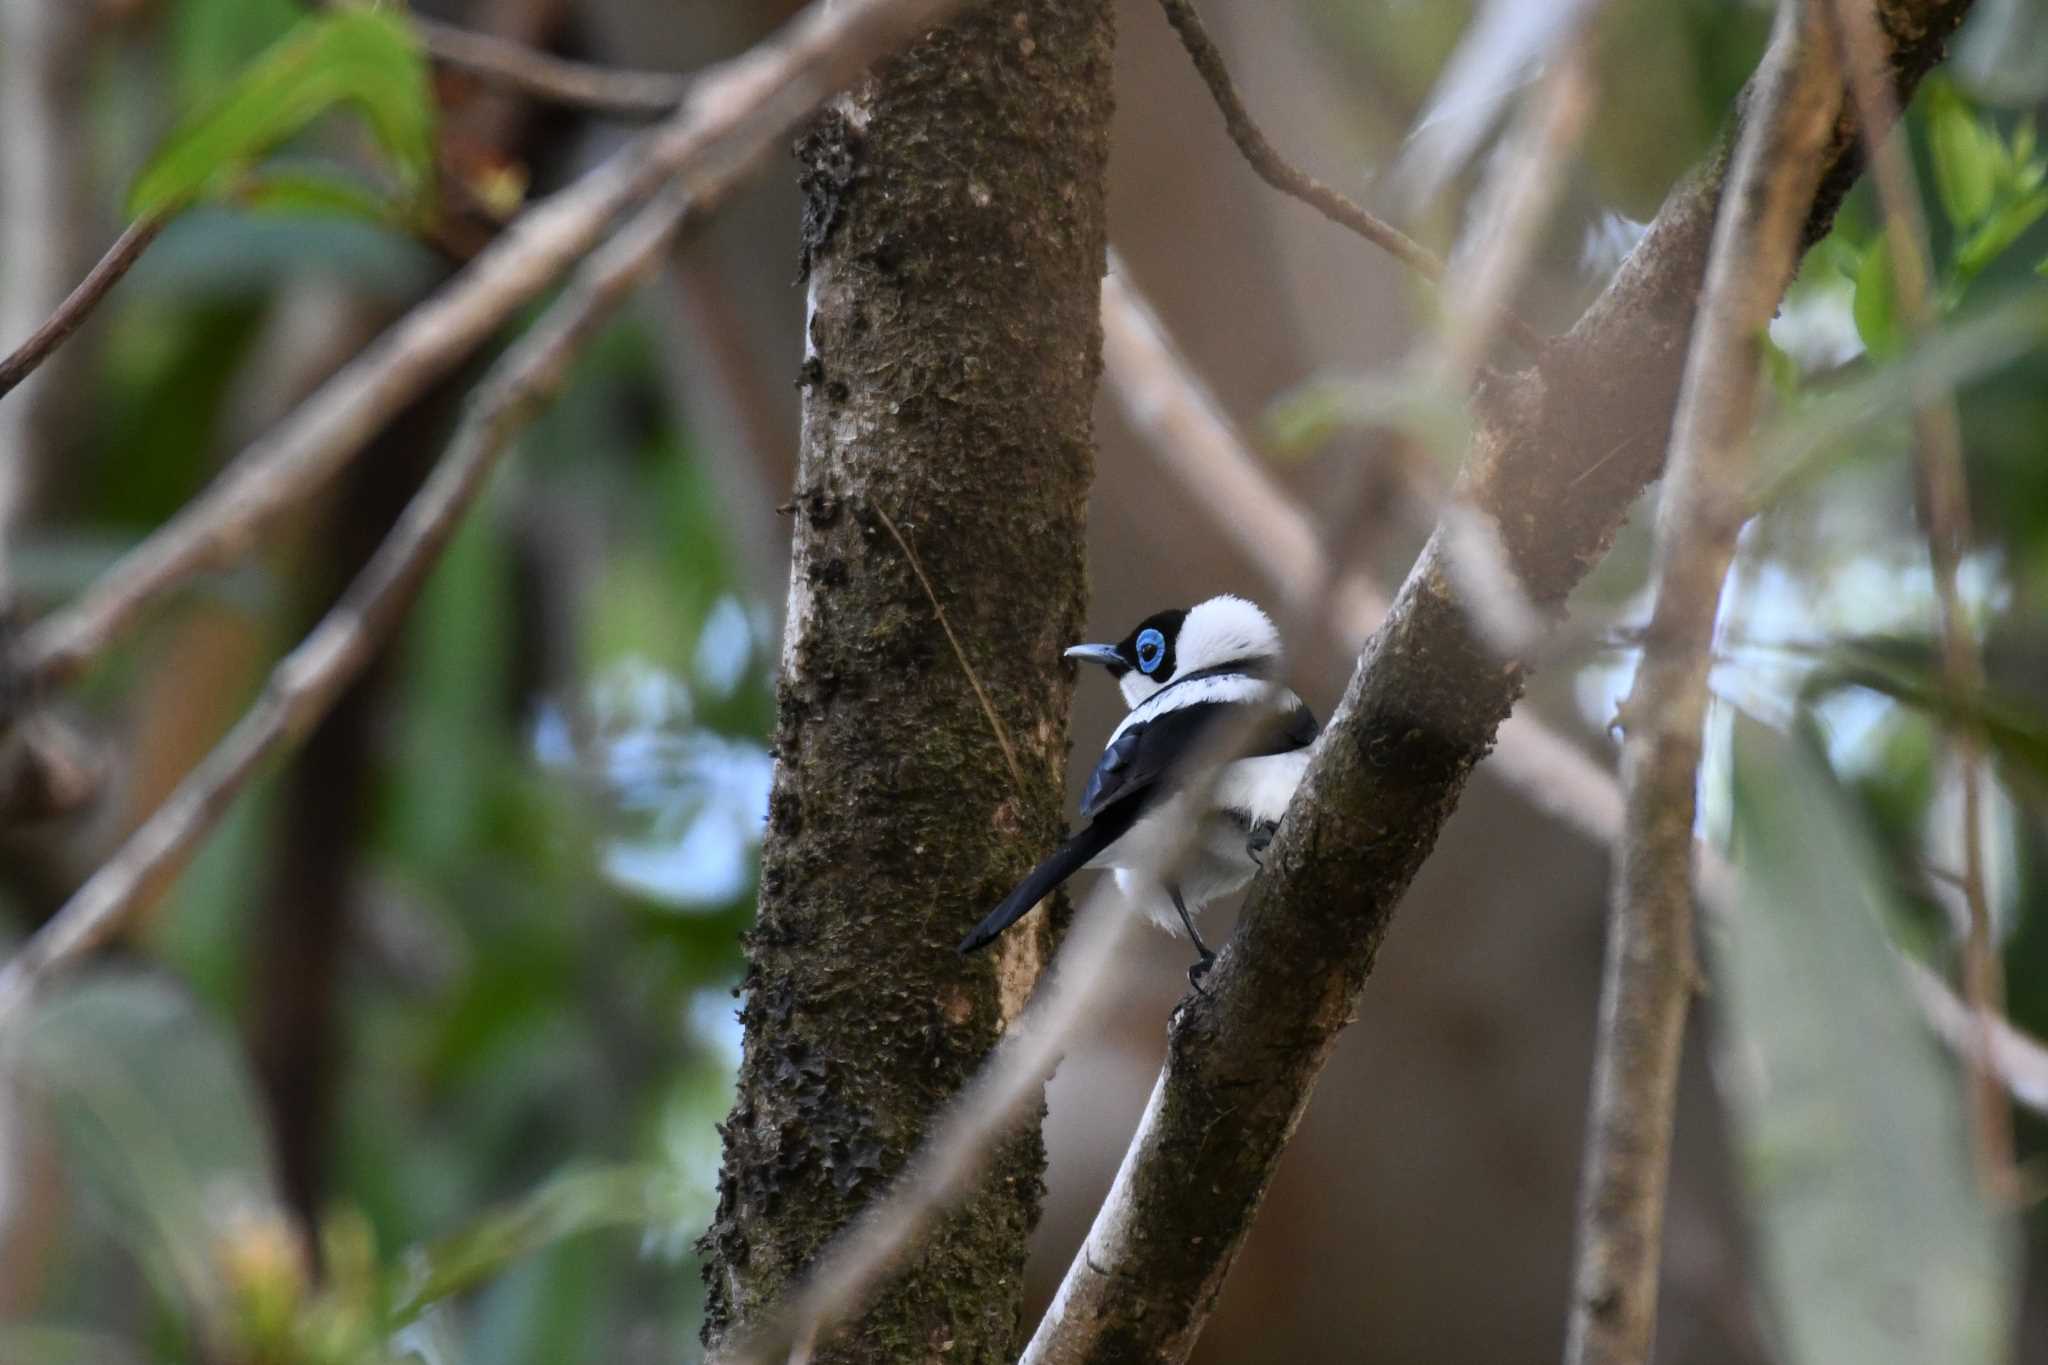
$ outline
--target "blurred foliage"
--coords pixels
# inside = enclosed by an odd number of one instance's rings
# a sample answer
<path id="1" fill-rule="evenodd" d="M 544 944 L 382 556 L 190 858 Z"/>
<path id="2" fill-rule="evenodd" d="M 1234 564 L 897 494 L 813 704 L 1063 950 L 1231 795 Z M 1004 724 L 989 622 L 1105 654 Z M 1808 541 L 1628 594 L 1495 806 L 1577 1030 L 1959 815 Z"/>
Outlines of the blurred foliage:
<path id="1" fill-rule="evenodd" d="M 1867 1365 L 1988 1364 L 2005 1359 L 2015 1293 L 2011 1230 L 1978 1190 L 1954 1062 L 1942 1055 L 1905 987 L 1885 935 L 1888 876 L 1851 807 L 1834 788 L 1817 751 L 1739 716 L 1734 730 L 1734 857 L 1742 872 L 1736 905 L 1703 925 L 1716 984 L 1716 1038 L 1742 1174 L 1759 1237 L 1773 1334 L 1785 1365 L 1854 1360 Z"/>

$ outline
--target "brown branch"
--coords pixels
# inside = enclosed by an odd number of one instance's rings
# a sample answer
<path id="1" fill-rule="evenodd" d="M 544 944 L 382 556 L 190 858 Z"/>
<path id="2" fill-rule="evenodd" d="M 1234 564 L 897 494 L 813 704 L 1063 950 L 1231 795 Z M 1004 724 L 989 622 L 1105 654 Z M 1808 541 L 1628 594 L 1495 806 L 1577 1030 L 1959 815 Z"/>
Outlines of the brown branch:
<path id="1" fill-rule="evenodd" d="M 1003 755 L 1017 792 L 1021 798 L 1028 789 L 1007 731 L 969 660 L 917 555 L 885 509 L 876 501 L 869 505 L 902 551 L 925 594 L 973 691 Z"/>
<path id="2" fill-rule="evenodd" d="M 0 363 L 0 396 L 12 391 L 77 330 L 110 290 L 136 262 L 169 220 L 164 217 L 147 217 L 131 223 L 43 324 Z"/>
<path id="3" fill-rule="evenodd" d="M 677 74 L 625 70 L 565 59 L 499 36 L 464 29 L 414 13 L 410 19 L 429 55 L 439 62 L 474 76 L 552 102 L 630 120 L 652 120 L 670 115 L 688 95 L 691 80 Z"/>
<path id="4" fill-rule="evenodd" d="M 1525 682 L 1477 637 L 1447 574 L 1441 535 L 1431 541 L 1362 655 L 1229 944 L 1206 981 L 1210 997 L 1190 1002 L 1173 1021 L 1165 1074 L 1101 1211 L 1024 1359 L 1029 1363 L 1182 1359 L 1190 1351 L 1340 1030 L 1351 1019 L 1393 913 Z M 1542 367 L 1490 382 L 1459 489 L 1498 522 L 1512 565 L 1538 606 L 1554 611 L 1605 550 L 1639 492 L 1659 471 L 1727 164 L 1725 146 L 1675 187 L 1629 260 L 1573 330 L 1550 343 Z M 1902 96 L 1934 65 L 1967 0 L 1879 0 L 1893 45 L 1890 70 Z M 1800 238 L 1809 244 L 1824 234 L 1860 167 L 1853 120 L 1844 119 L 1815 163 L 1821 174 Z M 1755 95 L 1737 108 L 1736 136 Z"/>
<path id="5" fill-rule="evenodd" d="M 1229 135 L 1253 170 L 1271 187 L 1299 201 L 1384 250 L 1432 282 L 1442 283 L 1446 266 L 1433 253 L 1339 191 L 1292 164 L 1268 139 L 1249 113 L 1221 53 L 1190 0 L 1161 0 L 1161 6 L 1224 117 Z M 1513 313 L 1504 313 L 1500 324 L 1522 350 L 1532 357 L 1542 356 L 1547 339 Z"/>
<path id="6" fill-rule="evenodd" d="M 1993 943 L 1985 875 L 1981 813 L 1984 772 L 1983 737 L 1964 722 L 1956 727 L 1952 744 L 1960 766 L 1963 869 L 1961 888 L 1968 917 L 1964 942 L 1963 991 L 1984 1032 L 1979 1046 L 1966 1052 L 1975 1161 L 1981 1187 L 1996 1198 L 2016 1191 L 2011 1108 L 1992 1066 L 1991 1032 L 2003 1009 L 2002 970 Z M 1919 497 L 1935 591 L 1944 685 L 1956 702 L 1982 693 L 1984 672 L 1957 590 L 1958 563 L 1970 540 L 1969 502 L 1960 424 L 1952 388 L 1938 375 L 1922 374 L 1914 386 L 1914 423 Z M 1884 218 L 1897 306 L 1907 334 L 1917 341 L 1931 334 L 1936 323 L 1927 232 L 1914 172 L 1900 136 L 1875 136 L 1866 131 L 1865 141 Z M 1898 117 L 1897 101 L 1883 78 L 1883 40 L 1867 7 L 1849 0 L 1829 0 L 1856 106 L 1867 112 L 1865 127 L 1889 127 Z"/>
<path id="7" fill-rule="evenodd" d="M 560 301 L 485 377 L 447 453 L 363 571 L 308 637 L 277 665 L 257 702 L 140 828 L 0 970 L 0 1030 L 12 1021 L 40 983 L 114 936 L 187 859 L 265 763 L 302 740 L 387 640 L 512 439 L 560 388 L 577 353 L 660 256 L 692 202 L 680 185 L 662 191 L 589 259 Z"/>
<path id="8" fill-rule="evenodd" d="M 203 572 L 234 562 L 285 513 L 322 488 L 394 414 L 488 339 L 496 329 L 592 248 L 619 213 L 669 179 L 677 179 L 700 207 L 734 183 L 823 98 L 845 86 L 871 62 L 942 20 L 961 0 L 818 0 L 770 40 L 699 77 L 682 109 L 566 189 L 528 210 L 450 283 L 399 321 L 266 436 L 247 448 L 210 488 L 128 553 L 78 599 L 30 628 L 24 640 L 25 664 L 43 684 L 73 678 L 157 601 Z"/>
<path id="9" fill-rule="evenodd" d="M 1724 194 L 1667 460 L 1657 519 L 1654 604 L 1634 685 L 1622 707 L 1624 824 L 1612 881 L 1599 1030 L 1579 1211 L 1577 1258 L 1565 1356 L 1568 1365 L 1643 1365 L 1654 1329 L 1665 1198 L 1685 1014 L 1697 976 L 1692 923 L 1696 794 L 1717 608 L 1746 514 L 1749 447 L 1760 375 L 1760 340 L 1797 265 L 1802 227 L 1820 176 L 1820 161 L 1839 106 L 1839 76 L 1819 2 L 1782 0 L 1773 40 L 1757 79 L 1753 117 L 1737 147 L 1729 192 Z"/>

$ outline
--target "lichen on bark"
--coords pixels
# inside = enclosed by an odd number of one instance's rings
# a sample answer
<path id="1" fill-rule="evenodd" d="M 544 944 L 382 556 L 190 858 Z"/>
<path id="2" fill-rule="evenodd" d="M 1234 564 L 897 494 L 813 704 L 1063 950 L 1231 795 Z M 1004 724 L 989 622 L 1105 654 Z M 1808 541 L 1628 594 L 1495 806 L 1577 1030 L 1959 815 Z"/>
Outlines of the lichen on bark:
<path id="1" fill-rule="evenodd" d="M 1071 679 L 1059 656 L 1083 625 L 1085 501 L 1092 470 L 1090 411 L 1097 377 L 1112 35 L 1108 0 L 1016 0 L 979 7 L 888 63 L 823 114 L 797 146 L 805 197 L 800 264 L 806 290 L 802 452 L 792 511 L 792 578 L 777 698 L 776 761 L 756 927 L 749 933 L 739 1094 L 727 1124 L 718 1213 L 705 1240 L 709 1347 L 737 1339 L 859 1209 L 875 1198 L 998 1037 L 1018 990 L 1050 947 L 1044 916 L 1020 926 L 1006 954 L 959 960 L 954 942 L 1058 837 Z M 1044 1153 L 1034 1126 L 1003 1143 L 976 1192 L 947 1217 L 865 1312 L 817 1348 L 819 1361 L 1013 1360 L 1019 1340 L 1023 1259 L 1039 1202 Z M 977 675 L 1019 762 L 1015 776 L 965 669 Z M 960 642 L 957 654 L 936 616 L 941 606 Z"/>

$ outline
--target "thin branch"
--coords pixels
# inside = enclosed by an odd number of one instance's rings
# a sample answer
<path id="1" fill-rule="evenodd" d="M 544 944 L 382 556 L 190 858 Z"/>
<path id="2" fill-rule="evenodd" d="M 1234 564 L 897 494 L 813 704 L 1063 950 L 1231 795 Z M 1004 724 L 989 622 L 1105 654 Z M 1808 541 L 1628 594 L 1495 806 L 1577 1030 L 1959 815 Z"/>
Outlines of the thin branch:
<path id="1" fill-rule="evenodd" d="M 1624 826 L 1612 881 L 1606 962 L 1579 1214 L 1577 1260 L 1565 1355 L 1567 1365 L 1640 1365 L 1647 1360 L 1654 1327 L 1663 1217 L 1684 1019 L 1696 977 L 1692 919 L 1696 793 L 1716 609 L 1747 511 L 1748 447 L 1760 375 L 1759 341 L 1797 264 L 1803 227 L 1839 104 L 1839 78 L 1819 4 L 1781 0 L 1775 36 L 1759 73 L 1753 117 L 1737 147 L 1729 189 L 1722 197 L 1710 263 L 1674 425 L 1657 518 L 1655 601 L 1634 686 L 1622 707 Z"/>
<path id="2" fill-rule="evenodd" d="M 885 509 L 877 502 L 870 502 L 870 506 L 903 552 L 930 604 L 973 691 L 1004 757 L 1016 789 L 1020 796 L 1028 789 L 1008 733 L 964 650 L 917 555 Z"/>
<path id="3" fill-rule="evenodd" d="M 1939 1037 L 1960 1055 L 1989 1071 L 2012 1098 L 2041 1117 L 2048 1117 L 2048 1043 L 2016 1027 L 2003 1014 L 1987 1020 L 1975 1006 L 1958 999 L 1938 974 L 1913 959 L 1901 958 L 1907 982 Z"/>
<path id="4" fill-rule="evenodd" d="M 1965 722 L 1955 727 L 1952 744 L 1959 764 L 1962 790 L 1960 835 L 1964 865 L 1961 887 L 1968 917 L 1964 946 L 1964 993 L 1984 1032 L 1979 1046 L 1968 1051 L 1971 1124 L 1978 1177 L 1986 1192 L 1999 1197 L 2016 1190 L 2011 1109 L 1991 1063 L 1993 1022 L 2003 1013 L 2002 970 L 1992 940 L 1981 823 L 1984 762 L 1982 735 Z M 1895 123 L 1900 110 L 1883 74 L 1883 39 L 1866 4 L 1831 0 L 1832 17 L 1841 39 L 1852 97 L 1860 110 L 1875 186 L 1885 218 L 1896 302 L 1908 336 L 1918 340 L 1931 334 L 1936 324 L 1927 233 L 1914 173 L 1900 133 L 1880 134 Z M 1970 540 L 1969 502 L 1960 424 L 1952 388 L 1937 375 L 1921 375 L 1915 385 L 1914 425 L 1920 501 L 1935 591 L 1944 683 L 1954 701 L 1981 693 L 1984 673 L 1957 587 L 1958 564 Z"/>
<path id="5" fill-rule="evenodd" d="M 15 1019 L 38 985 L 115 935 L 180 868 L 264 764 L 305 737 L 388 638 L 512 439 L 560 388 L 577 353 L 662 253 L 692 203 L 681 185 L 664 190 L 589 259 L 567 292 L 482 382 L 448 452 L 360 575 L 307 638 L 278 664 L 258 701 L 136 832 L 0 971 L 0 1030 Z"/>
<path id="6" fill-rule="evenodd" d="M 651 120 L 668 116 L 685 100 L 691 87 L 689 78 L 677 74 L 625 70 L 560 58 L 511 40 L 458 27 L 416 13 L 409 16 L 428 53 L 439 62 L 474 76 L 548 101 L 630 120 Z"/>
<path id="7" fill-rule="evenodd" d="M 390 416 L 448 372 L 593 247 L 619 213 L 673 177 L 701 208 L 739 179 L 818 102 L 851 81 L 871 62 L 944 19 L 961 0 L 818 0 L 774 37 L 697 79 L 683 108 L 571 186 L 528 210 L 447 285 L 400 320 L 267 435 L 249 447 L 206 491 L 133 549 L 75 601 L 31 627 L 24 640 L 25 664 L 43 684 L 74 678 L 150 606 L 204 572 L 232 562 L 261 538 L 282 515 L 328 484 Z"/>
<path id="8" fill-rule="evenodd" d="M 125 229 L 96 264 L 44 322 L 0 363 L 0 397 L 12 391 L 77 330 L 110 290 L 120 281 L 161 231 L 168 220 L 162 216 L 137 219 Z"/>
<path id="9" fill-rule="evenodd" d="M 1221 53 L 1190 0 L 1161 0 L 1161 6 L 1224 117 L 1229 135 L 1253 170 L 1271 187 L 1303 203 L 1384 250 L 1432 282 L 1443 283 L 1446 266 L 1433 253 L 1339 191 L 1295 166 L 1273 145 L 1249 114 Z M 1502 327 L 1523 351 L 1533 357 L 1541 357 L 1547 340 L 1531 326 L 1511 313 L 1502 315 Z"/>

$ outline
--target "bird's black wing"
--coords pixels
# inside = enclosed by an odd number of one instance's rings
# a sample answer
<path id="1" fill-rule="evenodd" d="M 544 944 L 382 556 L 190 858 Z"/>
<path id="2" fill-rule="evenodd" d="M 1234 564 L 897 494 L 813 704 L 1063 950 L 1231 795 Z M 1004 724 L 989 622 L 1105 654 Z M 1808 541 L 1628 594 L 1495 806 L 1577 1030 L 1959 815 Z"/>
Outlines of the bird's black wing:
<path id="1" fill-rule="evenodd" d="M 1084 865 L 1127 832 L 1139 812 L 1135 802 L 1128 808 L 1111 812 L 1071 836 L 1025 877 L 958 945 L 958 951 L 965 955 L 986 946 Z"/>
<path id="2" fill-rule="evenodd" d="M 1254 701 L 1220 701 L 1195 703 L 1161 713 L 1154 719 L 1131 725 L 1105 749 L 1084 790 L 1079 815 L 1091 819 L 1123 801 L 1135 801 L 1140 809 L 1172 792 L 1184 775 L 1185 765 L 1200 754 L 1205 743 L 1213 742 L 1212 728 L 1252 705 L 1267 711 L 1273 720 L 1251 739 L 1242 757 L 1255 757 L 1294 751 L 1312 743 L 1318 734 L 1317 722 L 1306 706 L 1298 702 L 1291 711 L 1281 712 L 1267 698 Z"/>

